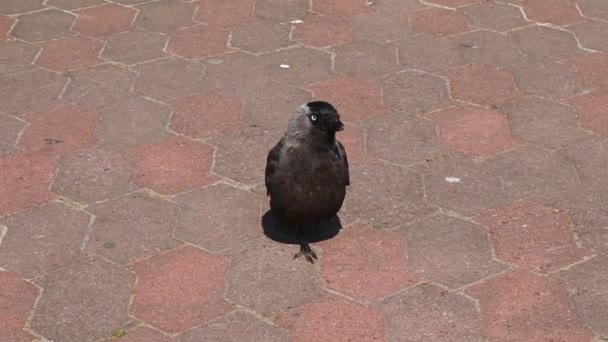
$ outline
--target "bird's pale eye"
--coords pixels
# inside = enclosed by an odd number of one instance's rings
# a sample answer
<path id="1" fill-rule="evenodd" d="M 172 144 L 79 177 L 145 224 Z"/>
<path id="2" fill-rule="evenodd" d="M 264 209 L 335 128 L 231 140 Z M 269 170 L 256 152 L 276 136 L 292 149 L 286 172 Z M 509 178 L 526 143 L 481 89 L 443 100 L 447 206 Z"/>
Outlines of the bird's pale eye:
<path id="1" fill-rule="evenodd" d="M 313 122 L 317 120 L 317 116 L 316 115 L 312 115 L 310 118 Z"/>

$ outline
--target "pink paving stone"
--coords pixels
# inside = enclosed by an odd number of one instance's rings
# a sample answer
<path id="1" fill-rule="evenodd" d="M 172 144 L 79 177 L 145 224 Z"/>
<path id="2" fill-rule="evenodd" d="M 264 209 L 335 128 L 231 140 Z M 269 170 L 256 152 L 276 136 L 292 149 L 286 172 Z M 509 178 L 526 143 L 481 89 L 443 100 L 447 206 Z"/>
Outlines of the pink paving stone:
<path id="1" fill-rule="evenodd" d="M 580 16 L 576 7 L 571 1 L 565 0 L 523 0 L 521 3 L 523 9 L 526 15 L 529 20 L 544 23 L 549 23 L 555 25 L 567 25 L 584 20 L 584 18 Z"/>
<path id="2" fill-rule="evenodd" d="M 200 59 L 209 56 L 218 55 L 228 51 L 226 45 L 228 40 L 229 32 L 225 30 L 214 27 L 209 27 L 202 25 L 180 29 L 172 33 L 167 50 L 172 53 L 190 59 Z"/>
<path id="3" fill-rule="evenodd" d="M 2 126 L 0 126 L 0 155 L 7 154 L 16 150 L 15 145 L 18 138 L 26 124 L 25 122 L 16 119 L 16 118 L 0 113 L 0 122 L 2 122 Z"/>
<path id="4" fill-rule="evenodd" d="M 43 49 L 36 62 L 39 65 L 55 71 L 68 71 L 98 64 L 102 62 L 98 57 L 105 43 L 101 41 L 79 36 L 76 37 L 64 38 L 43 43 L 40 45 Z"/>
<path id="5" fill-rule="evenodd" d="M 323 249 L 322 264 L 322 274 L 330 288 L 347 295 L 365 301 L 371 301 L 391 294 L 415 284 L 420 279 L 407 271 L 406 265 L 406 242 L 402 237 L 390 231 L 375 228 L 365 225 L 356 224 L 345 228 L 339 235 L 332 239 L 321 243 Z"/>
<path id="6" fill-rule="evenodd" d="M 328 16 L 335 17 L 351 17 L 367 13 L 367 8 L 365 0 L 312 0 L 312 9 L 314 12 L 323 14 Z"/>
<path id="7" fill-rule="evenodd" d="M 12 26 L 15 22 L 15 19 L 12 18 L 7 16 L 0 15 L 0 42 L 3 41 L 7 41 L 9 38 L 9 32 Z"/>
<path id="8" fill-rule="evenodd" d="M 441 73 L 448 78 L 452 97 L 484 106 L 498 106 L 511 101 L 519 96 L 512 74 L 504 70 L 488 66 L 466 66 L 449 70 Z"/>
<path id="9" fill-rule="evenodd" d="M 350 122 L 372 118 L 384 114 L 390 110 L 384 106 L 382 99 L 381 87 L 378 83 L 364 79 L 343 76 L 334 79 L 313 84 L 306 88 L 313 92 L 315 98 L 322 99 L 331 103 L 339 112 L 343 121 Z"/>
<path id="10" fill-rule="evenodd" d="M 142 326 L 129 331 L 124 336 L 120 337 L 119 341 L 122 342 L 171 342 L 175 341 L 173 338 L 163 334 L 162 333 L 150 328 Z M 112 338 L 107 341 L 115 340 Z"/>
<path id="11" fill-rule="evenodd" d="M 473 286 L 467 289 L 466 293 L 479 301 L 484 319 L 484 330 L 490 339 L 501 341 L 505 340 L 524 341 L 554 340 L 561 341 L 590 341 L 592 334 L 578 323 L 566 290 L 555 283 L 543 277 L 519 270 L 515 270 L 502 274 L 484 282 Z"/>
<path id="12" fill-rule="evenodd" d="M 24 117 L 30 124 L 24 131 L 19 141 L 19 145 L 26 150 L 40 153 L 51 156 L 66 154 L 86 147 L 93 143 L 93 135 L 98 123 L 98 119 L 97 115 L 74 105 L 62 105 L 47 113 L 42 114 L 38 113 L 29 113 Z"/>
<path id="13" fill-rule="evenodd" d="M 137 12 L 135 9 L 115 4 L 104 4 L 104 5 L 88 8 L 83 10 L 77 11 L 78 18 L 72 29 L 83 34 L 94 37 L 101 37 L 108 36 L 113 34 L 130 30 L 132 27 L 132 22 Z"/>
<path id="14" fill-rule="evenodd" d="M 340 133 L 337 138 L 343 145 L 347 153 L 348 162 L 351 169 L 355 167 L 373 162 L 376 159 L 368 153 L 366 146 L 366 134 L 365 130 L 359 127 L 347 124 L 345 130 Z"/>
<path id="15" fill-rule="evenodd" d="M 227 1 L 203 0 L 197 2 L 198 8 L 195 15 L 195 19 L 211 26 L 218 26 L 226 28 L 235 27 L 249 20 L 252 16 L 254 4 L 254 0 L 237 0 Z"/>
<path id="16" fill-rule="evenodd" d="M 487 211 L 475 219 L 488 226 L 490 233 L 490 239 L 494 246 L 497 257 L 502 260 L 515 264 L 523 268 L 544 273 L 550 272 L 576 262 L 589 255 L 587 251 L 577 246 L 568 216 L 561 212 L 556 213 L 554 209 L 544 207 L 538 204 L 526 201 L 519 201 L 507 206 Z"/>
<path id="17" fill-rule="evenodd" d="M 14 271 L 26 278 L 34 278 L 68 265 L 81 255 L 80 248 L 85 238 L 91 218 L 89 214 L 74 209 L 59 203 L 53 203 L 21 212 L 0 220 L 0 223 L 8 228 L 0 246 L 0 267 Z"/>
<path id="18" fill-rule="evenodd" d="M 569 102 L 576 110 L 582 126 L 587 129 L 602 135 L 608 135 L 608 88 L 602 88 L 587 94 L 570 99 Z"/>
<path id="19" fill-rule="evenodd" d="M 33 307 L 39 294 L 39 290 L 32 284 L 22 279 L 15 274 L 5 271 L 0 271 L 0 311 L 3 313 L 0 319 L 0 336 L 8 341 L 21 342 L 31 341 L 35 338 L 23 329 Z"/>
<path id="20" fill-rule="evenodd" d="M 29 154 L 25 155 L 11 155 L 0 157 L 0 215 L 36 206 L 48 202 L 56 196 L 49 191 L 48 188 L 56 168 L 55 162 L 42 156 L 34 154 Z"/>
<path id="21" fill-rule="evenodd" d="M 303 23 L 296 25 L 295 28 L 292 39 L 297 42 L 313 46 L 323 47 L 346 43 L 354 40 L 352 25 L 350 21 L 343 19 L 332 18 L 324 16 L 314 16 L 305 19 Z"/>
<path id="22" fill-rule="evenodd" d="M 436 35 L 446 35 L 462 33 L 470 30 L 466 17 L 461 13 L 457 11 L 440 8 L 429 8 L 407 14 L 413 31 L 414 33 L 428 33 Z"/>
<path id="23" fill-rule="evenodd" d="M 137 147 L 133 152 L 138 160 L 136 173 L 134 181 L 137 185 L 150 188 L 164 194 L 173 194 L 209 184 L 214 182 L 219 178 L 209 173 L 213 156 L 213 148 L 208 145 L 196 142 L 180 137 L 173 137 L 158 143 Z"/>
<path id="24" fill-rule="evenodd" d="M 495 111 L 473 107 L 456 107 L 443 110 L 430 114 L 430 117 L 438 123 L 440 139 L 443 143 L 459 151 L 478 156 L 488 156 L 516 146 L 519 142 L 512 138 L 508 123 L 506 117 Z"/>
<path id="25" fill-rule="evenodd" d="M 243 102 L 240 98 L 226 96 L 219 93 L 201 93 L 174 100 L 169 102 L 173 109 L 173 114 L 171 120 L 170 128 L 177 132 L 191 137 L 204 139 L 233 131 L 239 127 L 243 110 Z"/>
<path id="26" fill-rule="evenodd" d="M 349 301 L 341 297 L 335 296 L 328 296 L 306 305 L 278 319 L 278 324 L 289 330 L 290 341 L 296 342 L 319 341 L 384 341 L 384 320 L 381 314 L 375 310 Z"/>
<path id="27" fill-rule="evenodd" d="M 579 78 L 586 86 L 593 87 L 601 87 L 608 88 L 608 54 L 600 53 L 589 53 L 575 57 L 566 63 L 574 66 L 577 72 Z"/>
<path id="28" fill-rule="evenodd" d="M 225 302 L 222 296 L 224 285 L 224 279 L 229 263 L 227 258 L 219 256 L 213 256 L 191 246 L 184 246 L 144 261 L 133 264 L 132 269 L 138 274 L 138 283 L 135 289 L 135 298 L 131 309 L 134 315 L 150 324 L 168 333 L 175 333 L 189 329 L 208 321 L 226 314 L 233 309 L 233 305 Z"/>

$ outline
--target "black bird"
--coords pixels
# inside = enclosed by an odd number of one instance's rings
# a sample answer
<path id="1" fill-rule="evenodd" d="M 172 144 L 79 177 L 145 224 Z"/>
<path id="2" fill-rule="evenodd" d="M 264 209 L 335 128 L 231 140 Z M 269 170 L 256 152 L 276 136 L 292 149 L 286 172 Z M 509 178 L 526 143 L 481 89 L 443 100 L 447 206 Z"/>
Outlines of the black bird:
<path id="1" fill-rule="evenodd" d="M 304 255 L 307 261 L 313 263 L 317 256 L 304 237 L 303 226 L 309 224 L 318 224 L 321 220 L 330 218 L 341 209 L 346 193 L 346 186 L 350 185 L 348 162 L 346 152 L 343 146 L 336 138 L 336 132 L 343 130 L 344 126 L 336 109 L 329 103 L 322 101 L 314 101 L 301 106 L 294 111 L 289 119 L 286 131 L 281 139 L 268 153 L 265 174 L 265 182 L 268 196 L 270 196 L 270 207 L 272 212 L 281 223 L 298 230 L 301 249 L 294 255 L 294 259 Z"/>

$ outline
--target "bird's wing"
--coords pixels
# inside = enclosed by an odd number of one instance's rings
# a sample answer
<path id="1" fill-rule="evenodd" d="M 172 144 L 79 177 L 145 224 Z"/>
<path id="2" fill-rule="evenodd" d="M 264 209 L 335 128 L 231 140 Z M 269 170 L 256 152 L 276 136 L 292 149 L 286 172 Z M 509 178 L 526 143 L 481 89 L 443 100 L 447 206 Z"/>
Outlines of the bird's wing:
<path id="1" fill-rule="evenodd" d="M 265 183 L 267 191 L 267 197 L 271 192 L 271 183 L 272 177 L 278 166 L 280 157 L 280 152 L 283 147 L 284 143 L 282 138 L 269 152 L 267 156 L 267 162 L 265 170 Z"/>
<path id="2" fill-rule="evenodd" d="M 345 148 L 344 147 L 340 142 L 336 140 L 340 152 L 340 156 L 342 157 L 345 167 L 345 172 L 346 186 L 350 185 L 349 167 L 348 160 Z"/>

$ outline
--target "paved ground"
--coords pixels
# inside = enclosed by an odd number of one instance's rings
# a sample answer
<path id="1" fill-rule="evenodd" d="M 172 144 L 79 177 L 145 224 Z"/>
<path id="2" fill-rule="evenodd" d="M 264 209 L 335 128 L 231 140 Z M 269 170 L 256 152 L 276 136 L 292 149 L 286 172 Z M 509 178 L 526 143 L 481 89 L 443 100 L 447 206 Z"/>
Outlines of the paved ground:
<path id="1" fill-rule="evenodd" d="M 608 2 L 601 0 L 345 0 L 207 0 L 1 0 L 0 11 L 0 340 L 9 341 L 193 341 L 596 341 L 608 340 L 608 180 Z M 260 221 L 267 210 L 262 178 L 266 151 L 279 139 L 289 111 L 313 98 L 329 100 L 341 111 L 348 128 L 338 137 L 345 143 L 352 165 L 352 184 L 341 217 L 344 227 L 336 237 L 314 244 L 321 261 L 314 265 L 291 258 L 299 247 L 276 242 L 264 236 Z"/>

